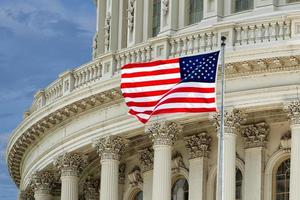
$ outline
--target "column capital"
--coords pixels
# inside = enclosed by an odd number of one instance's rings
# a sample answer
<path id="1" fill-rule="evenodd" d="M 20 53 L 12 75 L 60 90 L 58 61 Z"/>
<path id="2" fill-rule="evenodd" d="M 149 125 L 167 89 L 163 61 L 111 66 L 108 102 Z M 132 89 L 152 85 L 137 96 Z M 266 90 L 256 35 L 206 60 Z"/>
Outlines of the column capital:
<path id="1" fill-rule="evenodd" d="M 205 132 L 202 132 L 202 133 L 188 137 L 185 137 L 186 148 L 188 149 L 189 153 L 190 159 L 192 159 L 200 157 L 207 157 L 209 156 L 211 141 L 212 140 L 210 136 Z"/>
<path id="2" fill-rule="evenodd" d="M 32 187 L 31 187 L 28 189 L 20 191 L 19 196 L 19 200 L 34 200 L 34 192 Z"/>
<path id="3" fill-rule="evenodd" d="M 238 129 L 240 128 L 241 124 L 245 122 L 246 116 L 245 112 L 239 109 L 234 109 L 226 111 L 225 110 L 224 117 L 224 127 L 225 133 L 234 133 L 236 134 Z M 220 124 L 221 118 L 219 111 L 218 113 L 211 114 L 210 118 L 213 123 L 213 124 L 217 129 L 218 133 L 219 132 L 221 123 Z"/>
<path id="4" fill-rule="evenodd" d="M 96 148 L 101 160 L 103 159 L 107 159 L 120 160 L 122 155 L 123 155 L 128 144 L 128 140 L 123 138 L 123 137 L 111 135 L 97 140 L 93 143 L 94 148 Z"/>
<path id="5" fill-rule="evenodd" d="M 153 166 L 154 152 L 152 148 L 145 148 L 147 149 L 140 150 L 139 153 L 139 159 L 141 164 L 142 172 L 146 172 L 152 170 L 153 170 Z"/>
<path id="6" fill-rule="evenodd" d="M 182 132 L 182 126 L 175 122 L 171 121 L 162 121 L 158 122 L 154 122 L 147 126 L 146 125 L 145 132 L 147 134 L 154 144 L 154 146 L 157 145 L 173 145 L 177 138 L 178 134 Z"/>
<path id="7" fill-rule="evenodd" d="M 82 185 L 83 192 L 85 199 L 94 200 L 98 200 L 99 198 L 99 180 L 97 179 L 95 179 L 90 176 L 89 176 L 82 182 L 81 186 Z"/>
<path id="8" fill-rule="evenodd" d="M 242 135 L 245 141 L 246 148 L 262 147 L 266 147 L 265 146 L 268 140 L 269 130 L 270 132 L 269 126 L 268 124 L 264 122 L 259 122 L 261 123 L 252 124 L 244 126 L 241 128 Z"/>
<path id="9" fill-rule="evenodd" d="M 48 171 L 38 171 L 34 173 L 32 177 L 32 185 L 34 189 L 34 193 L 37 194 L 51 194 L 51 192 L 54 186 L 54 176 L 52 172 Z"/>
<path id="10" fill-rule="evenodd" d="M 55 165 L 57 169 L 60 170 L 62 176 L 78 176 L 78 175 L 83 169 L 86 165 L 87 161 L 87 156 L 84 155 L 80 153 L 75 153 L 71 152 L 73 153 L 65 153 L 57 157 L 55 161 L 54 162 L 54 167 Z"/>
<path id="11" fill-rule="evenodd" d="M 288 117 L 292 125 L 300 125 L 300 100 L 298 100 L 288 103 L 284 104 L 283 110 L 287 113 L 287 117 Z"/>

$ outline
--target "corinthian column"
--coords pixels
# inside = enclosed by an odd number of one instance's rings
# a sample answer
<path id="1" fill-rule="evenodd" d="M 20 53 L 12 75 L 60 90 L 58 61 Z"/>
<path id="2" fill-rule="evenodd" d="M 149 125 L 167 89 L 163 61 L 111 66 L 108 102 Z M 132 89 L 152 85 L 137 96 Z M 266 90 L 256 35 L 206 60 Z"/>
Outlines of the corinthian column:
<path id="1" fill-rule="evenodd" d="M 61 174 L 61 199 L 66 200 L 78 200 L 78 188 L 79 174 L 82 170 L 86 163 L 86 157 L 81 154 L 77 153 L 67 153 L 58 157 L 54 163 L 55 166 L 60 170 Z"/>
<path id="2" fill-rule="evenodd" d="M 172 146 L 178 135 L 181 131 L 181 126 L 174 122 L 166 121 L 161 122 L 157 122 L 153 123 L 147 127 L 145 132 L 150 138 L 153 142 L 154 156 L 153 182 L 152 200 L 171 200 L 171 160 Z"/>
<path id="3" fill-rule="evenodd" d="M 119 192 L 118 187 L 119 181 L 119 167 L 120 159 L 124 152 L 127 142 L 124 138 L 117 136 L 108 136 L 98 140 L 94 142 L 94 146 L 97 150 L 99 154 L 100 158 L 101 166 L 101 175 L 100 200 L 118 200 L 118 194 Z"/>
<path id="4" fill-rule="evenodd" d="M 240 110 L 234 109 L 235 110 L 225 112 L 224 125 L 224 158 L 223 156 L 225 170 L 224 171 L 224 183 L 225 199 L 223 200 L 231 200 L 235 199 L 235 180 L 236 168 L 235 164 L 236 156 L 236 137 L 237 131 L 240 127 L 240 123 L 243 122 L 245 116 Z M 217 128 L 219 134 L 220 128 L 220 115 L 215 115 L 214 118 L 214 123 Z M 218 162 L 220 161 L 219 157 L 221 156 L 219 154 L 218 156 Z M 217 192 L 219 190 L 218 186 L 217 188 Z M 220 139 L 219 142 L 220 144 Z M 219 168 L 218 171 L 219 173 Z"/>
<path id="5" fill-rule="evenodd" d="M 33 176 L 33 180 L 34 194 L 34 198 L 37 200 L 51 200 L 52 198 L 51 191 L 53 187 L 53 185 L 54 177 L 52 173 L 48 171 L 38 171 L 40 172 L 36 172 Z"/>
<path id="6" fill-rule="evenodd" d="M 139 158 L 141 165 L 142 169 L 143 183 L 143 200 L 152 200 L 152 193 L 153 175 L 153 162 L 154 154 L 153 149 L 149 148 L 142 150 L 139 153 Z"/>
<path id="7" fill-rule="evenodd" d="M 267 138 L 269 134 L 269 127 L 266 123 L 262 122 L 245 126 L 242 130 L 242 135 L 245 141 L 245 170 L 244 181 L 246 190 L 245 191 L 244 200 L 261 200 L 263 197 L 263 180 L 264 160 L 265 146 L 267 142 Z"/>
<path id="8" fill-rule="evenodd" d="M 299 183 L 300 177 L 300 146 L 300 102 L 299 100 L 291 103 L 285 106 L 284 110 L 288 113 L 288 117 L 290 121 L 291 135 L 291 161 L 290 180 L 290 198 L 291 200 L 298 199 L 300 198 L 300 181 Z"/>
<path id="9" fill-rule="evenodd" d="M 189 200 L 206 200 L 206 185 L 208 169 L 208 156 L 210 149 L 211 138 L 206 132 L 202 132 L 202 133 L 188 137 L 185 138 L 186 142 L 186 148 L 188 149 L 190 158 L 189 161 L 189 196 Z"/>

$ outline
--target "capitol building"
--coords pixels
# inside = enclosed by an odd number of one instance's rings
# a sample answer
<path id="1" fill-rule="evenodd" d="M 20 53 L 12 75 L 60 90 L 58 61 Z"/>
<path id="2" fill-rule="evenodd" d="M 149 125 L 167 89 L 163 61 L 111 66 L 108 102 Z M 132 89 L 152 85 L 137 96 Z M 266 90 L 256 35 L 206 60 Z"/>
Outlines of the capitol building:
<path id="1" fill-rule="evenodd" d="M 210 200 L 218 200 L 217 188 L 219 121 L 216 113 L 180 113 L 156 116 L 146 126 L 127 114 L 128 110 L 120 89 L 121 66 L 129 63 L 142 62 L 186 56 L 220 49 L 222 36 L 226 37 L 225 67 L 226 73 L 225 108 L 225 154 L 225 200 L 300 200 L 300 0 L 94 0 L 97 16 L 96 32 L 93 41 L 92 61 L 70 70 L 63 72 L 49 86 L 35 93 L 30 109 L 24 113 L 24 119 L 13 132 L 7 145 L 6 158 L 10 175 L 19 189 L 19 200 Z M 217 91 L 218 105 L 220 105 L 221 83 L 219 74 Z"/>

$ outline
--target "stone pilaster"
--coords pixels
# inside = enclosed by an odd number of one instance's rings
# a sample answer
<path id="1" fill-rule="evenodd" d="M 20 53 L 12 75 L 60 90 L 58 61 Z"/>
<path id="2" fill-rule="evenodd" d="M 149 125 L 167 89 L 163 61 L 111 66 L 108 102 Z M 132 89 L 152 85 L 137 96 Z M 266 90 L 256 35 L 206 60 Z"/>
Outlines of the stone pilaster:
<path id="1" fill-rule="evenodd" d="M 168 121 L 164 121 L 160 122 L 155 122 L 146 127 L 145 132 L 150 138 L 153 142 L 154 156 L 153 179 L 153 185 L 152 200 L 162 199 L 163 200 L 171 199 L 171 160 L 172 146 L 177 137 L 178 134 L 182 131 L 182 127 L 178 124 L 174 122 Z"/>
<path id="2" fill-rule="evenodd" d="M 94 142 L 94 146 L 97 150 L 99 154 L 101 162 L 101 180 L 100 199 L 119 200 L 119 194 L 118 196 L 119 190 L 119 165 L 121 157 L 124 153 L 126 147 L 127 141 L 123 138 L 119 136 L 108 136 L 98 140 Z"/>
<path id="3" fill-rule="evenodd" d="M 152 148 L 146 148 L 146 149 L 139 151 L 139 159 L 141 164 L 143 180 L 143 200 L 152 200 L 152 194 L 153 176 L 153 166 L 154 152 Z"/>
<path id="4" fill-rule="evenodd" d="M 245 119 L 245 115 L 242 111 L 237 109 L 234 109 L 230 111 L 226 111 L 224 115 L 224 158 L 223 156 L 224 164 L 224 168 L 226 169 L 224 172 L 224 190 L 226 191 L 224 200 L 230 200 L 235 199 L 235 178 L 236 168 L 235 164 L 236 156 L 236 135 L 238 131 L 240 128 L 241 123 L 243 123 Z M 217 128 L 218 132 L 220 131 L 220 116 L 221 115 L 217 114 L 213 116 L 214 121 L 213 119 L 214 124 Z M 220 145 L 220 139 L 219 141 L 219 147 Z M 217 156 L 220 157 L 220 154 Z M 220 160 L 218 157 L 218 161 Z M 219 168 L 218 171 L 219 173 Z"/>
<path id="5" fill-rule="evenodd" d="M 245 188 L 246 188 L 244 196 L 245 200 L 250 200 L 254 199 L 261 200 L 263 197 L 263 182 L 264 172 L 263 174 L 264 167 L 264 163 L 265 147 L 268 140 L 269 130 L 269 125 L 264 122 L 260 122 L 262 123 L 251 124 L 243 127 L 241 133 L 244 138 L 245 142 L 245 176 L 244 174 Z"/>
<path id="6" fill-rule="evenodd" d="M 54 178 L 53 174 L 51 172 L 47 171 L 41 171 L 34 173 L 34 174 L 32 178 L 32 182 L 34 190 L 34 198 L 37 200 L 50 200 L 52 199 L 52 195 L 51 192 L 53 188 Z"/>
<path id="7" fill-rule="evenodd" d="M 143 25 L 144 27 L 143 20 L 143 9 L 144 1 L 134 0 L 128 0 L 128 38 L 127 42 L 128 46 L 132 46 L 140 42 L 142 42 L 143 38 Z"/>
<path id="8" fill-rule="evenodd" d="M 178 26 L 178 6 L 179 8 L 178 0 L 161 0 L 161 21 L 160 25 L 161 25 L 160 29 L 160 33 L 163 34 L 169 34 L 177 30 Z"/>
<path id="9" fill-rule="evenodd" d="M 185 138 L 186 146 L 189 152 L 190 159 L 189 160 L 189 186 L 189 200 L 205 200 L 206 198 L 206 184 L 208 173 L 208 157 L 210 150 L 211 138 L 206 132 L 202 132 L 202 133 L 188 137 Z"/>
<path id="10" fill-rule="evenodd" d="M 300 101 L 298 100 L 285 105 L 284 109 L 287 113 L 288 119 L 289 117 L 291 132 L 291 160 L 290 181 L 290 199 L 298 199 L 300 196 L 300 189 L 299 191 L 300 184 L 299 179 L 300 181 L 300 170 L 299 172 L 300 164 L 300 156 L 299 158 L 300 152 Z"/>
<path id="11" fill-rule="evenodd" d="M 60 172 L 61 174 L 61 199 L 68 200 L 78 200 L 78 185 L 79 179 L 78 177 L 83 168 L 86 164 L 86 157 L 79 153 L 66 153 L 61 155 L 55 160 L 54 164 Z"/>
<path id="12" fill-rule="evenodd" d="M 87 200 L 99 200 L 99 180 L 94 179 L 90 177 L 86 178 L 82 184 L 82 186 L 84 197 Z"/>

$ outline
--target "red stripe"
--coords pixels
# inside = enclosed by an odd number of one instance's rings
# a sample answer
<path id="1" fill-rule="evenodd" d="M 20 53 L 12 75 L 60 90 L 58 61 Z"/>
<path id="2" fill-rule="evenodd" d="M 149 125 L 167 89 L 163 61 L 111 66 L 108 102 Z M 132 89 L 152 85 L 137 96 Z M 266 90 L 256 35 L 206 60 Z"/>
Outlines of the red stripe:
<path id="1" fill-rule="evenodd" d="M 165 69 L 151 71 L 139 72 L 132 73 L 128 74 L 130 73 L 125 73 L 121 75 L 121 78 L 131 78 L 145 76 L 151 76 L 156 75 L 169 74 L 178 73 L 180 72 L 180 68 L 178 67 L 179 68 Z"/>
<path id="2" fill-rule="evenodd" d="M 188 97 L 182 98 L 184 97 L 177 97 L 175 98 L 170 98 L 163 101 L 159 103 L 159 105 L 167 103 L 213 103 L 215 102 L 215 98 L 204 98 Z M 128 102 L 126 103 L 128 107 L 136 106 L 139 107 L 149 107 L 156 106 L 159 101 L 158 99 L 157 101 L 147 102 Z"/>
<path id="3" fill-rule="evenodd" d="M 151 67 L 161 65 L 175 63 L 179 63 L 179 58 L 175 58 L 175 59 L 164 60 L 160 60 L 144 63 L 130 63 L 123 66 L 122 69 L 127 69 L 143 67 Z"/>
<path id="4" fill-rule="evenodd" d="M 157 91 L 140 92 L 134 93 L 123 93 L 123 96 L 126 97 L 134 98 L 143 97 L 159 96 L 164 94 L 170 90 L 159 90 Z M 172 93 L 179 92 L 189 92 L 206 93 L 213 93 L 215 92 L 215 88 L 206 88 L 188 87 L 182 87 L 180 88 L 176 88 L 172 90 Z"/>
<path id="5" fill-rule="evenodd" d="M 121 83 L 121 88 L 129 88 L 144 87 L 149 86 L 162 85 L 173 84 L 177 83 L 182 79 L 178 78 L 175 78 L 173 79 L 158 80 L 150 81 L 137 82 L 131 83 Z"/>

